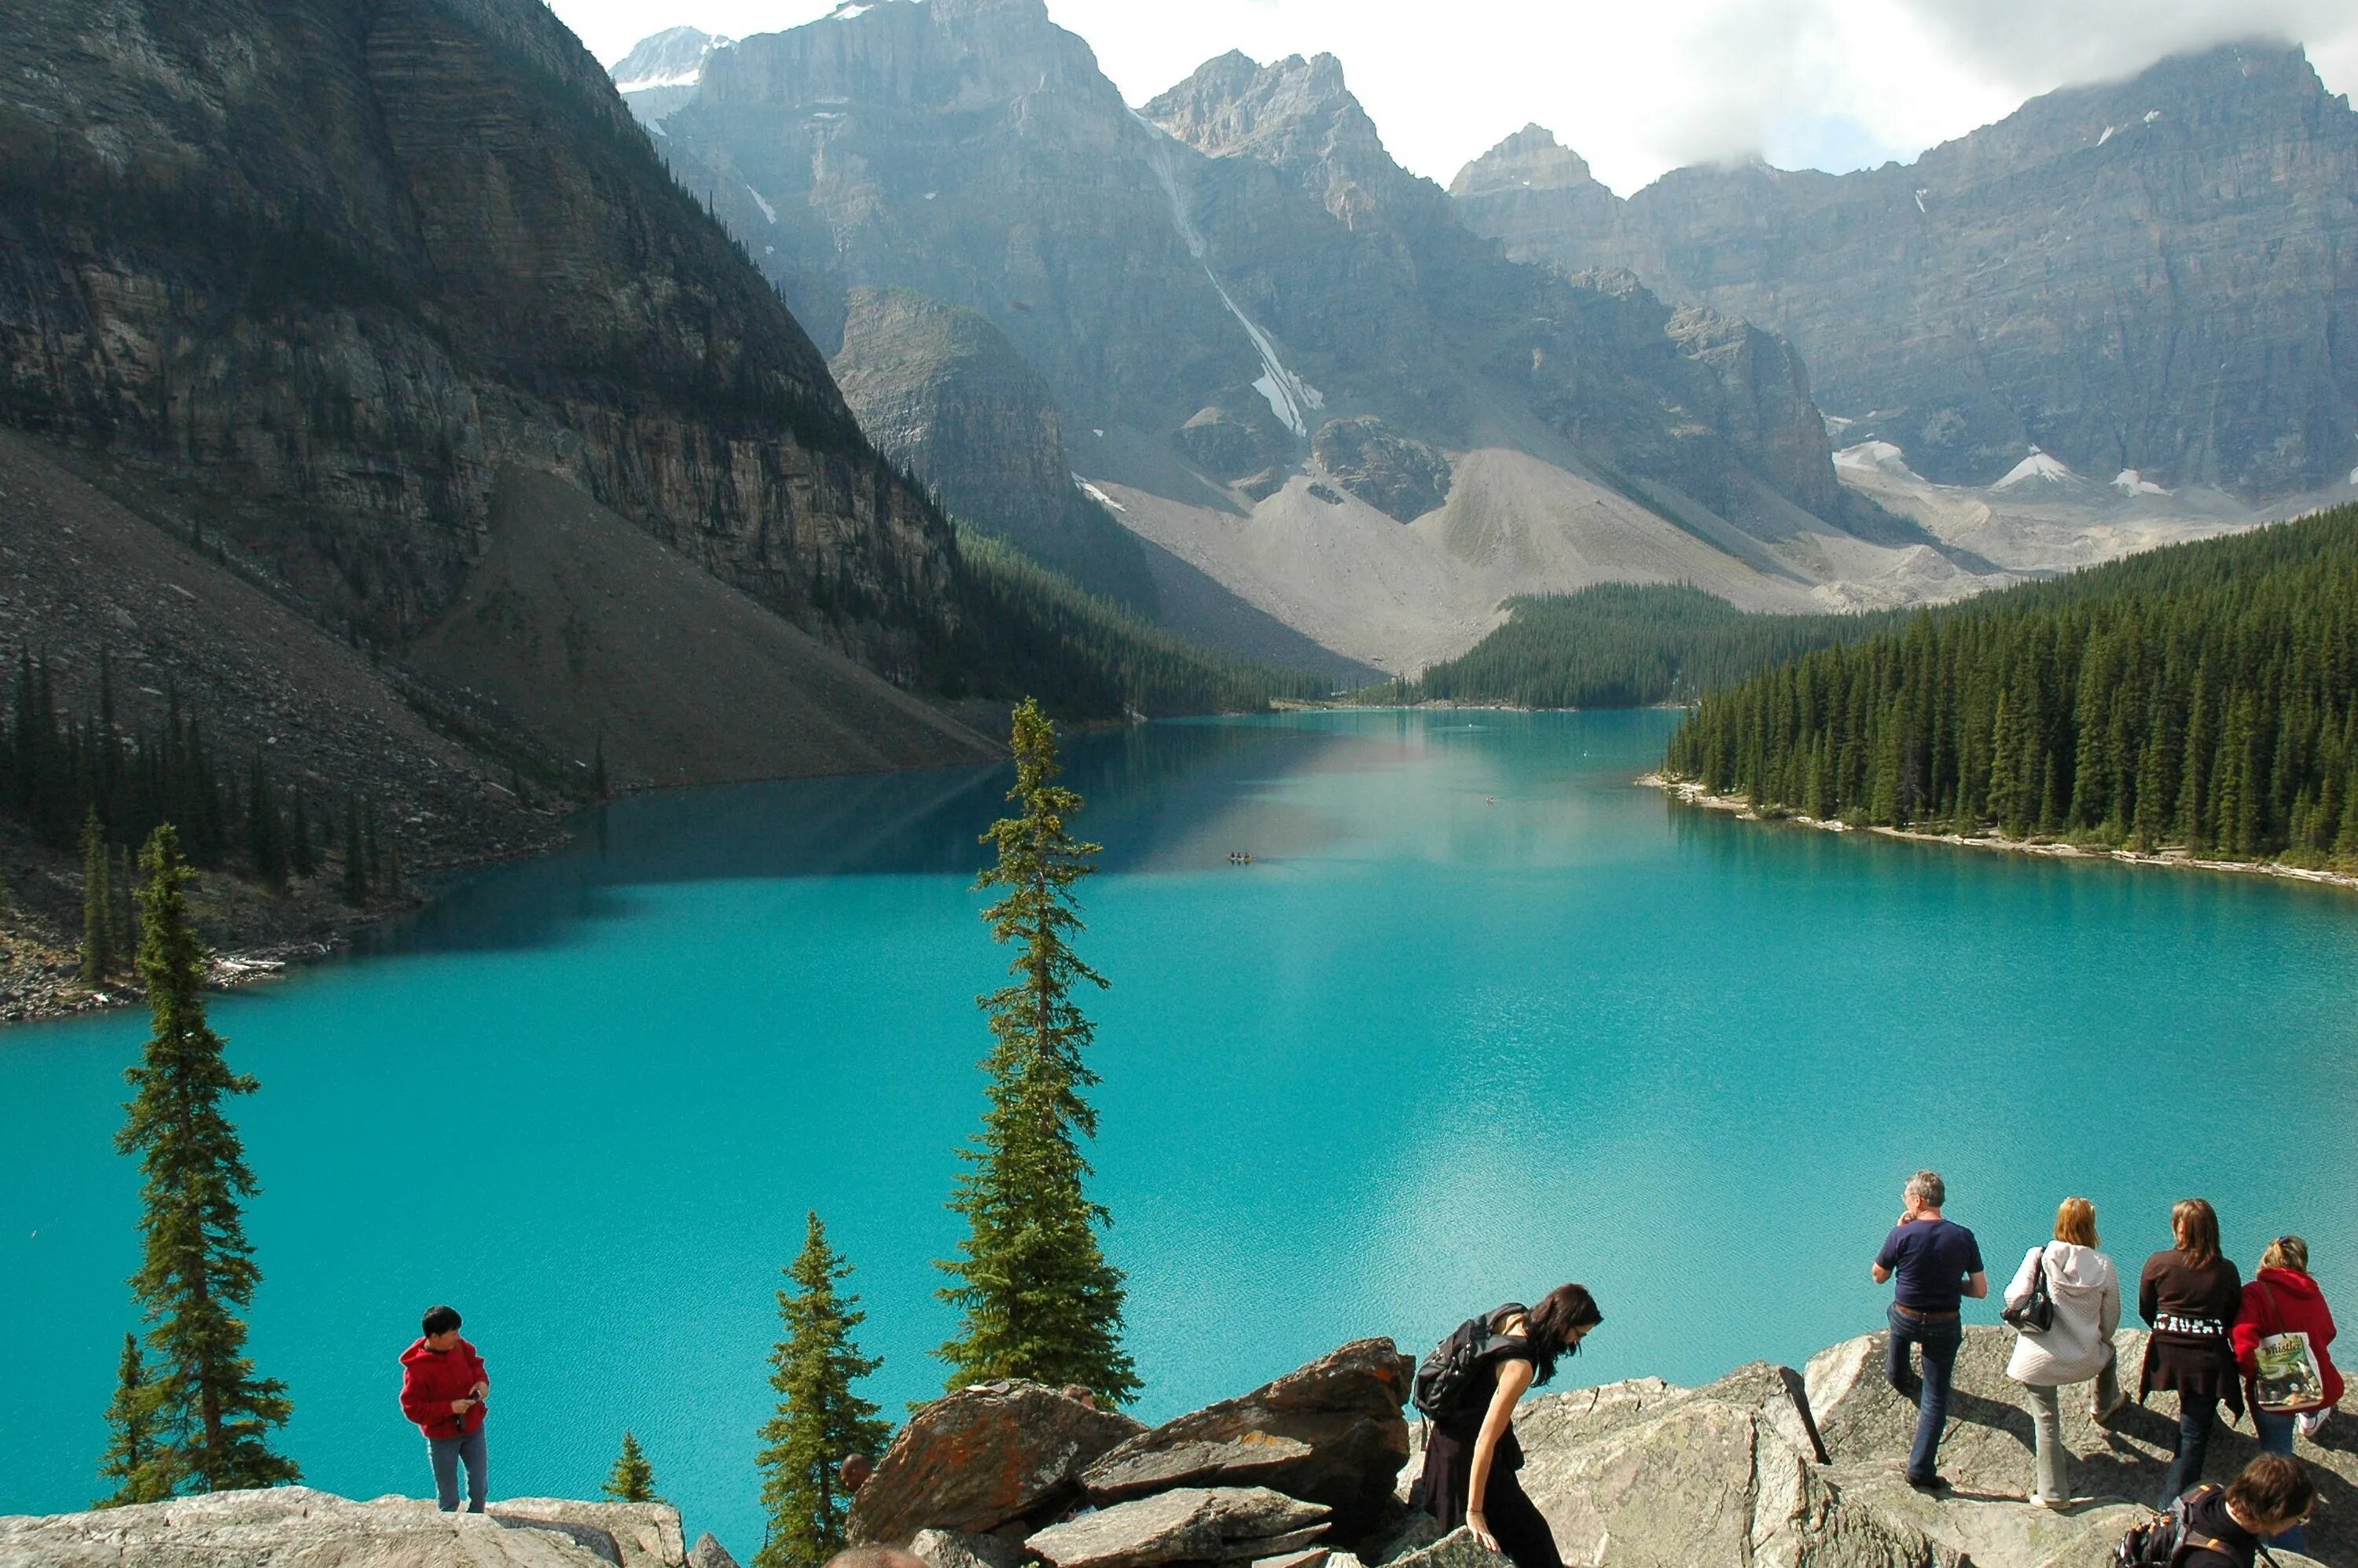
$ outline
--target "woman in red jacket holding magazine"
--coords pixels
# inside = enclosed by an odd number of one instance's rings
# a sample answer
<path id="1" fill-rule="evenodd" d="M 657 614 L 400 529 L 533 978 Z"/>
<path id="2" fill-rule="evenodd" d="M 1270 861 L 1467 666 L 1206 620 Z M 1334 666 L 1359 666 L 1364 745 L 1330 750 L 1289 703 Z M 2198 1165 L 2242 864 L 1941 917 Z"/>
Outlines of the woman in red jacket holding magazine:
<path id="1" fill-rule="evenodd" d="M 2290 1456 L 2297 1427 L 2312 1435 L 2342 1396 L 2344 1384 L 2328 1352 L 2336 1326 L 2320 1287 L 2308 1271 L 2309 1253 L 2303 1238 L 2289 1234 L 2274 1240 L 2263 1254 L 2257 1276 L 2243 1289 L 2241 1313 L 2233 1330 L 2234 1348 L 2249 1394 L 2259 1443 L 2264 1451 Z M 2296 1553 L 2303 1551 L 2303 1533 L 2298 1527 L 2275 1538 L 2275 1544 Z"/>

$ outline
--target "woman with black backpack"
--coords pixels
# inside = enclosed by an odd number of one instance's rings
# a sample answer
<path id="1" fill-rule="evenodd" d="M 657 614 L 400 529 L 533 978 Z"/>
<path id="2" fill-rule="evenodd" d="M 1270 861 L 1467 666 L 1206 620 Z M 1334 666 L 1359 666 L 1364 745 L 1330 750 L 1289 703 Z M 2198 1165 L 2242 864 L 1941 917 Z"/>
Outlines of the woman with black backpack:
<path id="1" fill-rule="evenodd" d="M 1590 1292 L 1577 1283 L 1559 1286 L 1532 1308 L 1511 1303 L 1462 1326 L 1428 1360 L 1419 1378 L 1418 1403 L 1433 1422 L 1420 1487 L 1425 1506 L 1445 1533 L 1466 1525 L 1485 1547 L 1506 1553 L 1520 1568 L 1563 1568 L 1546 1520 L 1515 1478 L 1524 1458 L 1511 1424 L 1516 1404 L 1527 1390 L 1551 1381 L 1561 1356 L 1576 1353 L 1581 1340 L 1603 1320 Z"/>

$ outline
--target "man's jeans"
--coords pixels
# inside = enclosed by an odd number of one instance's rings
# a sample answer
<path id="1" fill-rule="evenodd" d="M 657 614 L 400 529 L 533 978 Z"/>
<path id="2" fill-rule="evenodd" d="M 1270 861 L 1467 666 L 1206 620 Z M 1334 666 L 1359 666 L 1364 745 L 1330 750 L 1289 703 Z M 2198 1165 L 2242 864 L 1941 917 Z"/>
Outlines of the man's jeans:
<path id="1" fill-rule="evenodd" d="M 1962 1343 L 1962 1322 L 1953 1316 L 1939 1321 L 1926 1321 L 1894 1304 L 1888 1311 L 1887 1378 L 1894 1389 L 1907 1395 L 1910 1383 L 1909 1348 L 1911 1344 L 1920 1348 L 1922 1364 L 1918 1422 L 1907 1473 L 1909 1481 L 1928 1482 L 1935 1478 L 1937 1452 L 1945 1426 L 1954 1363 Z"/>
<path id="2" fill-rule="evenodd" d="M 458 1510 L 460 1497 L 458 1476 L 459 1465 L 463 1459 L 468 1479 L 469 1511 L 481 1514 L 485 1511 L 487 1459 L 484 1432 L 480 1427 L 471 1434 L 455 1438 L 431 1437 L 427 1439 L 439 1510 L 449 1512 Z"/>

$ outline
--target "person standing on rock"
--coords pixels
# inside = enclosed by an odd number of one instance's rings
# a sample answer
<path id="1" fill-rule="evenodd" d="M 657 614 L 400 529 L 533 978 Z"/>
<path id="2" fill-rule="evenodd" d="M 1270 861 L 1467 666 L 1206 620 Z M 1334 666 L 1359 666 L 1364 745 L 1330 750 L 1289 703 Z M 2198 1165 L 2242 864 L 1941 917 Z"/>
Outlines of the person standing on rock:
<path id="1" fill-rule="evenodd" d="M 1492 1338 L 1447 1413 L 1434 1416 L 1422 1469 L 1425 1505 L 1445 1534 L 1464 1525 L 1488 1550 L 1505 1552 L 1519 1568 L 1563 1568 L 1562 1559 L 1545 1519 L 1521 1488 L 1516 1476 L 1524 1456 L 1510 1422 L 1522 1393 L 1552 1379 L 1560 1357 L 1576 1353 L 1581 1340 L 1602 1321 L 1602 1314 L 1586 1288 L 1574 1282 L 1554 1289 L 1533 1308 L 1511 1303 L 1487 1315 Z"/>
<path id="2" fill-rule="evenodd" d="M 2054 1314 L 2048 1328 L 2020 1330 L 2006 1373 L 2024 1387 L 2034 1427 L 2036 1485 L 2028 1500 L 2059 1510 L 2071 1505 L 2070 1454 L 2061 1433 L 2060 1389 L 2093 1379 L 2096 1382 L 2090 1417 L 2102 1423 L 2123 1405 L 2114 1340 L 2123 1304 L 2114 1262 L 2100 1250 L 2094 1206 L 2087 1198 L 2068 1197 L 2059 1208 L 2051 1243 L 2030 1249 L 2004 1298 L 2009 1311 L 2030 1302 L 2043 1271 Z"/>
<path id="3" fill-rule="evenodd" d="M 2263 1254 L 2257 1276 L 2242 1289 L 2241 1314 L 2231 1334 L 2261 1448 L 2266 1453 L 2292 1456 L 2297 1425 L 2313 1435 L 2318 1422 L 2339 1404 L 2344 1390 L 2343 1379 L 2328 1353 L 2336 1327 L 2320 1289 L 2309 1271 L 2309 1250 L 2302 1238 L 2288 1234 L 2274 1240 Z M 2319 1378 L 2313 1395 L 2296 1403 L 2268 1400 L 2278 1408 L 2264 1408 L 2262 1400 L 2277 1390 L 2261 1386 L 2258 1356 L 2264 1340 L 2285 1335 L 2304 1335 Z M 2277 1539 L 2273 1544 L 2293 1552 L 2305 1552 L 2303 1533 L 2297 1529 Z"/>
<path id="4" fill-rule="evenodd" d="M 1961 1306 L 1963 1297 L 1985 1298 L 1989 1285 L 1974 1232 L 1944 1218 L 1945 1185 L 1937 1172 L 1918 1171 L 1904 1185 L 1902 1214 L 1877 1256 L 1870 1273 L 1877 1285 L 1897 1278 L 1896 1296 L 1887 1314 L 1887 1378 L 1896 1391 L 1919 1402 L 1919 1416 L 1906 1477 L 1910 1487 L 1928 1491 L 1945 1489 L 1947 1482 L 1936 1473 L 1937 1452 L 1945 1425 L 1954 1365 L 1963 1339 Z M 1920 1348 L 1922 1369 L 1920 1377 L 1909 1368 L 1909 1346 Z"/>
<path id="5" fill-rule="evenodd" d="M 2243 1391 L 2230 1333 L 2242 1314 L 2242 1281 L 2236 1266 L 2222 1256 L 2217 1215 L 2207 1200 L 2193 1198 L 2177 1203 L 2170 1215 L 2175 1246 L 2150 1257 L 2141 1275 L 2139 1307 L 2144 1321 L 2152 1328 L 2142 1369 L 2138 1402 L 2156 1391 L 2175 1392 L 2179 1400 L 2179 1431 L 2175 1452 L 2157 1507 L 2163 1510 L 2201 1479 L 2218 1403 L 2224 1402 L 2234 1418 L 2243 1413 Z"/>
<path id="6" fill-rule="evenodd" d="M 484 1433 L 489 1373 L 474 1346 L 460 1336 L 460 1314 L 449 1305 L 435 1305 L 424 1314 L 421 1336 L 399 1357 L 404 1372 L 400 1401 L 405 1415 L 425 1432 L 439 1510 L 451 1513 L 459 1508 L 458 1469 L 464 1462 L 470 1513 L 485 1512 L 487 1461 Z"/>

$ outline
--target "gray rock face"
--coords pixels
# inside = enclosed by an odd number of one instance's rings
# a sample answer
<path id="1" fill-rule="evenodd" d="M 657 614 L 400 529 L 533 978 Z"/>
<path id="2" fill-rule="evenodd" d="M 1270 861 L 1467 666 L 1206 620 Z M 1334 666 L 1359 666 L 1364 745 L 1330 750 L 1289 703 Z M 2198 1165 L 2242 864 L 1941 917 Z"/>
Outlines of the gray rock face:
<path id="1" fill-rule="evenodd" d="M 973 1534 L 930 1529 L 918 1531 L 909 1543 L 908 1551 L 933 1568 L 1017 1568 L 1022 1558 L 1022 1546 L 998 1534 Z"/>
<path id="2" fill-rule="evenodd" d="M 1152 614 L 1155 595 L 1139 542 L 1076 488 L 1054 394 L 1001 331 L 979 312 L 948 306 L 905 289 L 860 287 L 848 296 L 842 343 L 829 365 L 863 430 L 879 449 L 931 486 L 952 513 L 1004 537 L 1090 589 Z"/>
<path id="3" fill-rule="evenodd" d="M 1127 1441 L 1087 1467 L 1082 1479 L 1091 1499 L 1104 1505 L 1179 1486 L 1254 1483 L 1332 1507 L 1336 1537 L 1349 1542 L 1377 1525 L 1390 1505 L 1393 1482 L 1409 1452 L 1408 1426 L 1401 1413 L 1413 1368 L 1388 1338 L 1356 1341 L 1250 1393 L 1191 1413 Z"/>
<path id="4" fill-rule="evenodd" d="M 2162 62 L 2129 81 L 2060 91 L 1913 162 L 1838 176 L 1751 167 L 1679 169 L 1622 203 L 1537 126 L 1520 132 L 1462 171 L 1451 189 L 1465 221 L 1516 255 L 1573 267 L 1627 266 L 1657 290 L 1775 329 L 1801 348 L 1820 403 L 1854 421 L 1844 438 L 1896 442 L 1917 471 L 1944 482 L 1991 483 L 2038 447 L 2101 483 L 2125 468 L 2166 485 L 2210 484 L 2261 498 L 2339 481 L 2358 460 L 2358 214 L 2346 195 L 2358 182 L 2358 112 L 2325 90 L 2299 49 L 2244 43 Z"/>
<path id="5" fill-rule="evenodd" d="M 911 660 L 936 632 L 952 575 L 947 535 L 865 445 L 816 350 L 770 287 L 671 180 L 603 72 L 546 7 L 527 0 L 395 0 L 357 8 L 330 0 L 220 0 L 197 22 L 170 0 L 131 0 L 101 15 L 72 0 L 31 0 L 0 39 L 0 72 L 23 84 L 0 108 L 0 245 L 13 260 L 0 287 L 0 419 L 75 444 L 170 489 L 327 622 L 396 645 L 449 603 L 485 538 L 495 475 L 507 464 L 555 474 L 780 611 L 878 664 Z M 128 168 L 140 169 L 138 201 L 121 199 Z"/>
<path id="6" fill-rule="evenodd" d="M 1628 279 L 1580 280 L 1510 263 L 1462 225 L 1444 193 L 1393 163 L 1332 56 L 1260 64 L 1226 55 L 1132 114 L 1080 39 L 1053 25 L 1041 0 L 937 0 L 924 6 L 881 5 L 742 41 L 708 58 L 697 98 L 666 118 L 661 149 L 682 178 L 707 195 L 822 341 L 831 341 L 858 288 L 901 287 L 982 314 L 1047 381 L 1075 443 L 1080 428 L 1130 431 L 1135 442 L 1087 448 L 1091 471 L 1191 504 L 1243 505 L 1231 483 L 1303 459 L 1313 432 L 1329 419 L 1373 415 L 1399 438 L 1445 452 L 1501 439 L 1498 407 L 1538 420 L 1531 439 L 1747 527 L 1790 529 L 1793 510 L 1844 506 L 1798 362 L 1774 336 L 1731 322 L 1703 330 Z"/>
<path id="7" fill-rule="evenodd" d="M 644 124 L 658 127 L 662 118 L 694 96 L 707 58 L 714 49 L 729 48 L 732 40 L 689 27 L 676 27 L 647 37 L 610 68 L 617 89 L 634 115 Z"/>
<path id="8" fill-rule="evenodd" d="M 1407 523 L 1441 505 L 1447 497 L 1453 474 L 1444 454 L 1424 442 L 1393 434 L 1372 416 L 1326 422 L 1314 438 L 1313 452 L 1321 467 L 1346 489 L 1398 521 Z"/>
<path id="9" fill-rule="evenodd" d="M 1096 1410 L 1045 1386 L 1018 1380 L 974 1386 L 934 1401 L 910 1418 L 853 1500 L 846 1532 L 851 1543 L 904 1546 L 921 1530 L 933 1530 L 977 1535 L 1063 1505 L 1078 1497 L 1080 1474 L 1093 1460 L 1144 1428 L 1128 1416 Z"/>
<path id="10" fill-rule="evenodd" d="M 1328 1510 L 1263 1487 L 1181 1487 L 1083 1514 L 1032 1535 L 1024 1547 L 1057 1568 L 1151 1568 L 1163 1563 L 1247 1561 L 1297 1552 L 1323 1532 Z"/>
<path id="11" fill-rule="evenodd" d="M 41 1518 L 0 1518 L 0 1568 L 116 1568 L 134 1562 L 143 1568 L 682 1568 L 687 1561 L 677 1512 L 663 1505 L 600 1504 L 525 1498 L 495 1505 L 487 1516 L 439 1514 L 430 1503 L 394 1498 L 363 1504 L 303 1487 L 219 1494 L 114 1509 Z"/>
<path id="12" fill-rule="evenodd" d="M 735 1559 L 710 1532 L 701 1534 L 690 1549 L 686 1559 L 686 1568 L 741 1568 Z"/>

